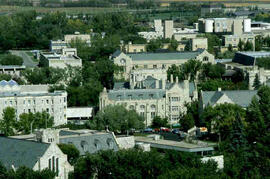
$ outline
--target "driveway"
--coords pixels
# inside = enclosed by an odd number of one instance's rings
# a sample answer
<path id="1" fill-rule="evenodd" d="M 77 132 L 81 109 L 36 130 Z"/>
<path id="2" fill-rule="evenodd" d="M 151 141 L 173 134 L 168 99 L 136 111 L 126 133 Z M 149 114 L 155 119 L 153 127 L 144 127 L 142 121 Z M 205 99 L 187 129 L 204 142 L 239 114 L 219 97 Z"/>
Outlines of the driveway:
<path id="1" fill-rule="evenodd" d="M 18 56 L 21 56 L 19 57 L 23 58 L 23 65 L 27 67 L 31 67 L 32 68 L 37 66 L 38 64 L 37 62 L 33 62 L 30 56 L 28 55 L 27 54 L 25 51 L 19 50 L 10 50 L 11 54 Z"/>

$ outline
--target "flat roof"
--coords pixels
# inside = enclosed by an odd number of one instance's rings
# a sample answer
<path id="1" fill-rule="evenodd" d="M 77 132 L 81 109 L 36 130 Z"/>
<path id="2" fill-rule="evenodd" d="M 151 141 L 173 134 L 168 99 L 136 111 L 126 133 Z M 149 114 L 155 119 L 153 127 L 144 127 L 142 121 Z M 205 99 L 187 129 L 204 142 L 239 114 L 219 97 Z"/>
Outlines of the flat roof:
<path id="1" fill-rule="evenodd" d="M 253 57 L 255 58 L 266 57 L 270 56 L 270 52 L 262 51 L 255 52 L 253 51 L 249 51 L 245 52 L 238 52 L 236 53 L 240 54 Z"/>
<path id="2" fill-rule="evenodd" d="M 161 139 L 157 140 L 153 140 L 153 138 L 147 137 L 135 136 L 135 140 L 137 143 L 140 142 L 146 143 L 150 144 L 150 146 L 155 148 L 170 149 L 187 152 L 197 152 L 208 151 L 212 151 L 215 149 L 213 148 L 216 144 L 215 143 L 211 144 L 207 143 L 203 143 L 205 144 L 205 146 L 189 143 L 188 143 L 184 141 L 176 142 L 178 141 L 166 140 Z"/>

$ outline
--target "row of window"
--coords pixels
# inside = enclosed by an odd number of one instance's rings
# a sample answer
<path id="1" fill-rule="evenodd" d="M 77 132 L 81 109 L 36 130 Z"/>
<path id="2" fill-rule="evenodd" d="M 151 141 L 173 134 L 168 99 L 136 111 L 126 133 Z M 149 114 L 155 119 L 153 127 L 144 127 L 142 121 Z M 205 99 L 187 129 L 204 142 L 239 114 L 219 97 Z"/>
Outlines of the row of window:
<path id="1" fill-rule="evenodd" d="M 156 109 L 156 105 L 153 104 L 150 106 L 151 110 L 155 110 Z M 134 105 L 130 105 L 129 108 L 130 110 L 134 110 L 135 108 L 135 106 Z M 144 110 L 145 109 L 145 105 L 140 105 L 140 110 Z"/>
<path id="2" fill-rule="evenodd" d="M 138 95 L 139 99 L 143 99 L 144 94 L 143 96 L 143 94 L 140 94 Z M 117 100 L 121 100 L 122 96 L 123 95 L 117 95 Z M 149 94 L 149 98 L 152 99 L 154 98 L 154 94 Z M 131 95 L 128 95 L 128 99 L 131 100 L 133 95 L 129 94 Z"/>
<path id="3" fill-rule="evenodd" d="M 84 152 L 87 152 L 89 147 L 89 143 L 88 142 L 83 140 L 84 141 L 81 141 L 80 145 Z M 93 145 L 95 146 L 96 150 L 100 150 L 101 148 L 101 142 L 97 139 L 95 139 Z M 108 138 L 106 142 L 109 148 L 109 149 L 113 149 L 114 148 L 113 141 L 111 138 Z M 69 144 L 73 144 L 72 142 L 68 142 Z"/>
<path id="4" fill-rule="evenodd" d="M 56 176 L 58 176 L 59 172 L 59 158 L 55 158 L 54 155 L 52 158 L 48 159 L 48 166 L 49 170 L 50 170 L 56 173 Z"/>
<path id="5" fill-rule="evenodd" d="M 152 119 L 156 116 L 156 112 L 152 112 L 150 113 L 151 115 L 151 119 Z M 145 117 L 146 117 L 145 112 L 140 112 L 140 116 Z"/>
<path id="6" fill-rule="evenodd" d="M 31 105 L 31 104 L 35 105 L 36 104 L 36 100 L 32 100 L 28 99 L 30 100 L 24 100 L 23 102 L 24 106 L 26 104 Z M 9 102 L 9 105 L 13 105 L 13 104 L 17 105 L 17 101 L 9 100 L 11 101 L 5 101 L 5 105 L 8 105 Z M 45 101 L 47 105 L 48 103 L 49 105 L 50 101 L 48 99 L 46 100 L 41 100 L 41 102 L 43 105 Z M 54 100 L 52 98 L 51 103 L 52 104 L 54 104 Z M 64 102 L 66 102 L 66 98 L 64 98 Z M 61 104 L 61 100 L 60 98 L 60 102 Z"/>

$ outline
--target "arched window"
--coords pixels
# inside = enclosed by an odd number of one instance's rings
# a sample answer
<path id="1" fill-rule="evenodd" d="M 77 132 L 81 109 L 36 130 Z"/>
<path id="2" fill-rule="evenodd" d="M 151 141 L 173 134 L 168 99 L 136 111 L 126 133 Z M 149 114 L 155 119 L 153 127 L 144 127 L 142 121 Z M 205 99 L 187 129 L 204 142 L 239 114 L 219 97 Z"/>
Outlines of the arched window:
<path id="1" fill-rule="evenodd" d="M 130 110 L 134 110 L 135 109 L 134 105 L 130 105 L 129 108 Z"/>
<path id="2" fill-rule="evenodd" d="M 145 109 L 145 106 L 144 105 L 140 105 L 140 109 L 143 110 Z"/>
<path id="3" fill-rule="evenodd" d="M 153 103 L 151 106 L 151 110 L 155 110 L 156 108 L 156 107 Z"/>
<path id="4" fill-rule="evenodd" d="M 99 140 L 97 139 L 95 139 L 94 144 L 95 148 L 98 150 L 100 150 L 100 146 L 101 148 L 100 144 L 101 145 Z"/>
<path id="5" fill-rule="evenodd" d="M 209 59 L 206 55 L 204 58 L 203 56 L 203 61 L 208 61 Z"/>
<path id="6" fill-rule="evenodd" d="M 84 152 L 88 151 L 87 150 L 88 144 L 87 142 L 83 140 L 82 142 L 81 140 L 81 146 Z"/>
<path id="7" fill-rule="evenodd" d="M 107 139 L 107 144 L 109 148 L 109 149 L 113 149 L 113 140 L 110 138 Z"/>

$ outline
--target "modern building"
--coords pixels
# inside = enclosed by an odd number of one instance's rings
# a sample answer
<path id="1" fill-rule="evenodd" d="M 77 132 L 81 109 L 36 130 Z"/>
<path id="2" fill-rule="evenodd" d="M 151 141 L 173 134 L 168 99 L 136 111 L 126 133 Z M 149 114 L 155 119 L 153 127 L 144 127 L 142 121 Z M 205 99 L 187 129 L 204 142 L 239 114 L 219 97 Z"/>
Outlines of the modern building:
<path id="1" fill-rule="evenodd" d="M 36 136 L 36 140 L 41 142 L 52 143 L 73 144 L 80 152 L 81 155 L 85 155 L 87 153 L 91 153 L 89 154 L 95 153 L 101 150 L 111 150 L 118 151 L 119 149 L 116 139 L 113 133 L 111 132 L 105 132 L 85 129 L 81 130 L 58 129 L 57 129 L 43 129 L 45 130 L 40 130 L 35 132 Z"/>
<path id="2" fill-rule="evenodd" d="M 253 97 L 258 95 L 256 90 L 235 90 L 229 91 L 231 90 L 226 91 L 222 91 L 219 87 L 218 91 L 201 91 L 201 95 L 199 99 L 199 108 L 200 112 L 204 111 L 202 110 L 209 106 L 215 106 L 219 104 L 223 104 L 227 103 L 232 104 L 236 104 L 246 109 L 251 102 Z"/>
<path id="3" fill-rule="evenodd" d="M 40 66 L 50 67 L 59 68 L 64 68 L 68 66 L 68 65 L 74 67 L 82 67 L 82 59 L 80 59 L 77 55 L 77 49 L 75 48 L 66 48 L 62 49 L 62 54 L 51 52 L 44 52 L 40 54 Z"/>
<path id="4" fill-rule="evenodd" d="M 227 32 L 235 34 L 243 33 L 250 33 L 251 31 L 251 19 L 245 18 L 205 18 L 207 19 L 202 18 L 198 20 L 199 24 L 199 32 L 206 33 L 227 33 Z"/>
<path id="5" fill-rule="evenodd" d="M 77 124 L 82 124 L 88 121 L 93 117 L 94 109 L 93 107 L 68 107 L 67 110 L 67 118 L 68 122 L 71 122 Z"/>
<path id="6" fill-rule="evenodd" d="M 24 66 L 10 65 L 1 65 L 0 68 L 0 74 L 7 74 L 13 76 L 18 76 L 18 77 L 20 76 L 22 71 L 25 70 L 26 67 L 23 65 Z"/>
<path id="7" fill-rule="evenodd" d="M 256 59 L 260 58 L 269 57 L 270 57 L 270 52 L 263 52 L 265 51 L 256 52 L 250 51 L 252 52 L 237 52 L 231 62 L 220 62 L 219 64 L 225 67 L 225 69 L 230 70 L 240 71 L 244 73 L 245 77 L 248 79 L 249 87 L 250 90 L 254 89 L 253 84 L 256 76 L 257 74 L 259 79 L 262 84 L 268 84 L 270 79 L 270 70 L 262 68 L 259 68 L 256 63 Z"/>
<path id="8" fill-rule="evenodd" d="M 64 154 L 55 143 L 47 144 L 49 143 L 42 143 L 33 141 L 10 138 L 4 137 L 0 137 L 0 145 L 1 143 L 0 152 L 0 161 L 7 169 L 11 169 L 15 170 L 22 166 L 27 167 L 36 171 L 40 171 L 45 169 L 49 169 L 57 173 L 55 179 L 68 179 L 68 173 L 74 170 L 74 169 L 69 163 L 67 159 L 67 155 Z"/>
<path id="9" fill-rule="evenodd" d="M 174 31 L 174 24 L 173 20 L 167 20 L 165 21 L 164 30 L 164 38 L 167 39 L 167 38 L 171 39 L 173 37 Z"/>
<path id="10" fill-rule="evenodd" d="M 67 122 L 66 114 L 67 102 L 67 93 L 64 91 L 59 91 L 49 92 L 49 85 L 18 85 L 14 80 L 6 81 L 4 80 L 0 82 L 0 119 L 2 119 L 2 114 L 3 110 L 7 107 L 11 107 L 15 108 L 16 114 L 16 119 L 19 120 L 19 116 L 23 113 L 28 113 L 32 112 L 33 113 L 45 111 L 49 113 L 54 119 L 54 125 L 56 126 L 68 123 Z"/>
<path id="11" fill-rule="evenodd" d="M 163 68 L 167 70 L 170 66 L 175 65 L 180 65 L 186 62 L 191 59 L 194 59 L 200 61 L 204 63 L 215 63 L 214 56 L 203 49 L 199 49 L 199 50 L 191 52 L 179 52 L 157 53 L 128 53 L 126 54 L 118 50 L 110 57 L 113 62 L 117 65 L 123 68 L 123 72 L 120 74 L 116 74 L 115 76 L 116 78 L 120 78 L 129 79 L 131 70 L 136 69 L 154 69 Z"/>
<path id="12" fill-rule="evenodd" d="M 179 82 L 177 76 L 175 82 L 174 81 L 172 75 L 170 83 L 164 79 L 160 80 L 156 79 L 151 76 L 147 76 L 143 81 L 135 77 L 131 78 L 130 84 L 128 86 L 130 87 L 123 87 L 125 83 L 120 84 L 116 84 L 114 89 L 107 91 L 105 87 L 102 93 L 100 93 L 99 100 L 99 109 L 102 110 L 109 105 L 123 105 L 129 110 L 135 110 L 139 114 L 145 118 L 145 125 L 150 126 L 154 117 L 157 116 L 163 117 L 168 117 L 170 124 L 178 123 L 181 114 L 185 112 L 186 110 L 185 104 L 192 101 L 197 99 L 197 91 L 194 83 L 190 83 L 186 80 L 183 82 Z"/>

